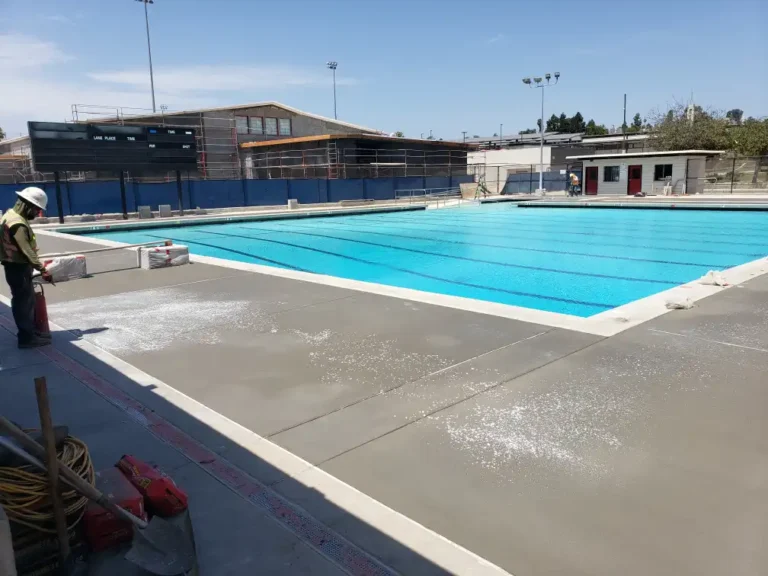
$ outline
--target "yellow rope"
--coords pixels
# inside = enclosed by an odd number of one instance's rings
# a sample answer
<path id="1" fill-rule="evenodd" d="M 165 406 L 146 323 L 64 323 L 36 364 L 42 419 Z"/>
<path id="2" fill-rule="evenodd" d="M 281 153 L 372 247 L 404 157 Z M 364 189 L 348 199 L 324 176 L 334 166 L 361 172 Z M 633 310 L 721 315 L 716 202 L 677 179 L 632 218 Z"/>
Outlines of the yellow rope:
<path id="1" fill-rule="evenodd" d="M 55 534 L 53 511 L 49 495 L 48 482 L 46 473 L 32 466 L 0 467 L 0 502 L 10 520 L 38 531 Z M 93 465 L 86 445 L 79 439 L 69 436 L 64 441 L 58 453 L 59 460 L 92 485 L 95 481 Z M 75 526 L 83 516 L 88 500 L 61 482 L 59 484 L 69 528 Z"/>

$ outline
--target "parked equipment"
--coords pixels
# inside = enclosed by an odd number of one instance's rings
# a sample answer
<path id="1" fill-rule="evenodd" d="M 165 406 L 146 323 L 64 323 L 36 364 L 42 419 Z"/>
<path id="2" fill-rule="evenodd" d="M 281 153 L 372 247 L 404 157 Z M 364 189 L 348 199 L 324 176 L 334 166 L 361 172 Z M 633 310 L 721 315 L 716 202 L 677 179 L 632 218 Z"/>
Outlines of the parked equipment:
<path id="1" fill-rule="evenodd" d="M 81 478 L 59 460 L 59 473 L 62 480 L 88 499 L 98 504 L 113 514 L 130 522 L 135 527 L 133 545 L 126 557 L 146 571 L 163 576 L 172 576 L 186 573 L 195 566 L 195 551 L 189 540 L 180 529 L 157 516 L 148 522 L 115 505 L 113 501 Z M 38 458 L 45 458 L 45 450 L 20 429 L 4 417 L 0 417 L 0 430 L 8 435 L 21 445 L 23 449 L 0 435 L 0 445 L 41 470 L 46 470 L 46 466 Z"/>

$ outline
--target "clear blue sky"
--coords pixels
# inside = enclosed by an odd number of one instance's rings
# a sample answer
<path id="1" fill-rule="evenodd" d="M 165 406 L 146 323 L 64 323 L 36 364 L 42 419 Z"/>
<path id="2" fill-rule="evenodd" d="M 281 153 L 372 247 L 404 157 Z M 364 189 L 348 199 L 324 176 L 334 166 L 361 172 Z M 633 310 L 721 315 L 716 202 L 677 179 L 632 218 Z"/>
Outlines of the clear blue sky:
<path id="1" fill-rule="evenodd" d="M 172 109 L 275 100 L 319 114 L 333 116 L 332 90 L 326 60 L 339 61 L 338 110 L 342 120 L 413 136 L 433 130 L 436 137 L 459 138 L 463 129 L 470 134 L 491 135 L 503 123 L 505 133 L 535 126 L 539 113 L 539 93 L 522 85 L 521 77 L 558 71 L 562 74 L 559 86 L 547 92 L 546 114 L 577 111 L 607 125 L 622 123 L 622 93 L 628 93 L 628 116 L 689 99 L 692 91 L 697 104 L 723 109 L 739 107 L 748 115 L 768 116 L 768 34 L 768 3 L 764 0 L 560 1 L 368 0 L 158 0 L 149 7 L 158 100 Z M 0 124 L 12 137 L 25 129 L 25 120 L 64 120 L 73 102 L 150 107 L 143 7 L 133 0 L 0 0 Z"/>

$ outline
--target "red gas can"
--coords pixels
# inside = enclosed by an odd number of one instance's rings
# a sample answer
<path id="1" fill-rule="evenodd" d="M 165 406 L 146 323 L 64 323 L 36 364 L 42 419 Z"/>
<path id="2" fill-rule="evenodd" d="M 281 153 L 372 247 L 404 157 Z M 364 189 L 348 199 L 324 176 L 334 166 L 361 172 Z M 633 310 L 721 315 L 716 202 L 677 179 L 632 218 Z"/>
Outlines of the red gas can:
<path id="1" fill-rule="evenodd" d="M 116 516 L 96 503 L 90 502 L 87 507 L 83 519 L 85 538 L 93 551 L 100 551 L 131 540 L 133 536 L 133 527 L 130 522 Z M 137 490 L 119 470 L 113 467 L 96 473 L 96 488 L 102 492 L 109 495 L 116 504 L 142 519 L 147 519 L 142 496 Z"/>
<path id="2" fill-rule="evenodd" d="M 43 286 L 35 282 L 35 330 L 42 334 L 50 334 L 50 330 L 47 311 L 47 306 Z"/>

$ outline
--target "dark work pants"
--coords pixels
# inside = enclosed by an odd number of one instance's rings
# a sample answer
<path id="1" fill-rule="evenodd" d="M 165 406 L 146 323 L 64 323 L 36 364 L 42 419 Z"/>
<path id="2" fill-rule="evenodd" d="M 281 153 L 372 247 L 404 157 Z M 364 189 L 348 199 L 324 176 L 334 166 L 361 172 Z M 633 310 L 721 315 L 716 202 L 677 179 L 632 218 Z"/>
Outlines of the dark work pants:
<path id="1" fill-rule="evenodd" d="M 19 343 L 30 342 L 35 336 L 35 298 L 32 277 L 33 270 L 32 266 L 25 264 L 4 263 L 5 277 L 11 291 L 11 304 L 13 316 L 18 329 L 18 337 Z"/>

